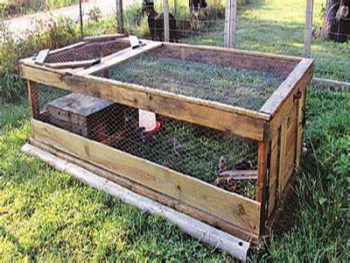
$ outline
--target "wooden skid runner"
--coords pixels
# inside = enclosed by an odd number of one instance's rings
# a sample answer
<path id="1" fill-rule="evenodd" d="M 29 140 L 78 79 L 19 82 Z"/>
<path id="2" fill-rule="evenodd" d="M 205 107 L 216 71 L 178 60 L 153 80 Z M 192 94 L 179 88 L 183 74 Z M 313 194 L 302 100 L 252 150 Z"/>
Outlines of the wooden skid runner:
<path id="1" fill-rule="evenodd" d="M 40 121 L 32 120 L 32 129 L 35 140 L 51 145 L 56 148 L 84 160 L 139 183 L 147 187 L 213 215 L 219 218 L 253 234 L 259 235 L 260 227 L 260 203 L 243 197 L 236 194 L 227 192 L 194 178 L 187 176 L 164 167 L 139 158 L 71 133 Z"/>
<path id="2" fill-rule="evenodd" d="M 245 241 L 214 228 L 206 224 L 174 210 L 173 209 L 148 199 L 118 185 L 111 181 L 101 177 L 79 166 L 63 160 L 47 152 L 28 144 L 27 144 L 22 147 L 21 151 L 34 157 L 39 158 L 46 163 L 63 172 L 67 172 L 82 182 L 91 186 L 92 187 L 105 192 L 113 196 L 130 205 L 135 206 L 144 211 L 160 216 L 174 224 L 175 224 L 184 232 L 198 239 L 202 242 L 206 242 L 216 248 L 222 249 L 237 259 L 244 261 L 246 260 L 250 244 Z"/>

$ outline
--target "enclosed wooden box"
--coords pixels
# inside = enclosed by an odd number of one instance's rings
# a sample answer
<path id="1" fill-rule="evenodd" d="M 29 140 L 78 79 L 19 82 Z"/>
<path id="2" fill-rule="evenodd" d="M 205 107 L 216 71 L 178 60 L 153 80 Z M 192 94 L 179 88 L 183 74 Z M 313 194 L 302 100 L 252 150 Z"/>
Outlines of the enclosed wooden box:
<path id="1" fill-rule="evenodd" d="M 53 153 L 85 167 L 136 192 L 167 205 L 254 244 L 270 230 L 290 192 L 296 170 L 300 164 L 303 128 L 305 120 L 305 100 L 306 88 L 312 77 L 313 61 L 308 59 L 221 48 L 143 41 L 147 45 L 134 49 L 129 48 L 102 58 L 100 63 L 87 68 L 63 69 L 53 69 L 45 65 L 37 66 L 30 57 L 21 62 L 22 78 L 27 79 L 32 112 L 32 132 L 31 143 Z M 111 144 L 94 139 L 89 139 L 51 124 L 40 117 L 40 87 L 37 83 L 65 91 L 83 94 L 126 106 L 126 111 L 141 109 L 156 113 L 161 128 L 152 141 L 142 133 L 131 134 L 130 130 L 136 130 L 135 113 L 124 113 L 112 123 L 124 123 L 113 132 L 119 134 L 119 144 Z M 215 186 L 208 181 L 192 176 L 202 165 L 192 165 L 191 159 L 172 152 L 172 140 L 176 149 L 177 138 L 196 161 L 203 156 L 209 160 L 223 144 L 210 145 L 211 140 L 225 141 L 229 136 L 248 141 L 251 148 L 257 150 L 256 161 L 252 164 L 257 170 L 256 194 L 254 200 L 237 192 L 230 192 Z M 192 132 L 185 140 L 194 140 L 205 132 L 205 140 L 200 141 L 201 147 L 193 152 L 180 133 L 184 129 Z M 153 155 L 140 155 L 145 144 L 158 149 Z M 179 169 L 177 165 L 181 161 L 191 165 L 191 169 Z M 169 133 L 168 127 L 176 127 L 170 138 L 158 135 Z M 212 149 L 212 155 L 203 154 L 207 145 Z M 230 143 L 226 145 L 228 154 L 235 150 Z M 178 158 L 176 163 L 171 163 L 173 158 Z M 64 50 L 74 50 L 74 46 Z M 165 142 L 167 147 L 160 148 Z M 166 154 L 172 157 L 166 160 Z M 135 144 L 136 137 L 140 140 Z"/>

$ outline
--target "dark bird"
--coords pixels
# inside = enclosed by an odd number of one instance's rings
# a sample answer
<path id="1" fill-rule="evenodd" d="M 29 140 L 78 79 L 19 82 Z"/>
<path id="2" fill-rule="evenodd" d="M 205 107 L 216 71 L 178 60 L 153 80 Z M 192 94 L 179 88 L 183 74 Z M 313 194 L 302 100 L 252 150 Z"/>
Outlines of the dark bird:
<path id="1" fill-rule="evenodd" d="M 164 13 L 157 13 L 154 7 L 154 5 L 153 1 L 148 0 L 144 0 L 142 9 L 142 13 L 146 12 L 148 17 L 148 24 L 152 39 L 152 40 L 157 41 L 164 41 Z M 169 32 L 170 36 L 169 37 L 170 42 L 178 42 L 177 34 L 176 21 L 175 17 L 171 14 L 169 12 Z"/>
<path id="2" fill-rule="evenodd" d="M 224 188 L 226 184 L 226 178 L 223 177 L 219 177 L 215 180 L 214 185 L 219 187 L 221 188 Z"/>
<path id="3" fill-rule="evenodd" d="M 250 170 L 252 169 L 252 165 L 251 161 L 245 158 L 243 159 L 242 159 L 235 164 L 235 169 L 238 170 Z"/>
<path id="4" fill-rule="evenodd" d="M 177 155 L 180 157 L 184 156 L 185 155 L 185 151 L 183 147 L 179 142 L 176 137 L 175 139 L 174 137 L 173 141 L 173 145 L 174 151 L 176 154 Z"/>
<path id="5" fill-rule="evenodd" d="M 346 5 L 341 5 L 338 10 L 336 14 L 336 20 L 339 21 L 342 19 L 346 18 L 348 16 L 349 12 L 349 7 L 345 6 Z"/>
<path id="6" fill-rule="evenodd" d="M 227 164 L 227 162 L 225 156 L 221 156 L 219 162 L 219 171 L 220 173 L 226 171 L 228 169 Z"/>
<path id="7" fill-rule="evenodd" d="M 226 184 L 225 189 L 231 192 L 235 192 L 237 188 L 237 184 L 233 176 L 229 176 L 226 180 Z"/>

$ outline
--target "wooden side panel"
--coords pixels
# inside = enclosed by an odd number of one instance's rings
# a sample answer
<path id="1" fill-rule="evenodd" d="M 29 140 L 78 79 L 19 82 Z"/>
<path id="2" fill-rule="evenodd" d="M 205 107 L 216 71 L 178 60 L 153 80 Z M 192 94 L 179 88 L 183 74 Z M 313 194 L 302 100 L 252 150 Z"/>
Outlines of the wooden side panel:
<path id="1" fill-rule="evenodd" d="M 269 193 L 268 206 L 268 216 L 270 216 L 275 206 L 278 201 L 278 197 L 277 195 L 278 191 L 279 177 L 278 179 L 279 173 L 279 169 L 280 147 L 280 133 L 278 133 L 272 138 L 271 149 L 271 163 L 269 181 L 269 185 L 268 189 Z"/>
<path id="2" fill-rule="evenodd" d="M 203 182 L 197 179 L 187 176 L 164 167 L 131 155 L 71 133 L 40 121 L 32 120 L 32 126 L 36 140 L 51 145 L 56 148 L 83 160 L 120 175 L 145 186 L 151 189 L 169 196 L 203 211 L 214 215 L 223 220 L 259 236 L 260 226 L 260 203 L 226 191 Z"/>
<path id="3" fill-rule="evenodd" d="M 246 112 L 243 108 L 242 112 L 236 113 L 234 109 L 227 109 L 206 101 L 192 100 L 183 96 L 175 96 L 171 94 L 165 94 L 146 88 L 135 85 L 128 85 L 118 82 L 90 76 L 81 76 L 67 75 L 26 66 L 22 66 L 22 76 L 27 79 L 40 83 L 83 94 L 115 102 L 132 107 L 148 110 L 165 116 L 219 130 L 226 132 L 230 132 L 234 135 L 259 141 L 263 140 L 266 121 L 262 118 L 269 117 L 258 113 L 255 116 L 254 112 Z"/>

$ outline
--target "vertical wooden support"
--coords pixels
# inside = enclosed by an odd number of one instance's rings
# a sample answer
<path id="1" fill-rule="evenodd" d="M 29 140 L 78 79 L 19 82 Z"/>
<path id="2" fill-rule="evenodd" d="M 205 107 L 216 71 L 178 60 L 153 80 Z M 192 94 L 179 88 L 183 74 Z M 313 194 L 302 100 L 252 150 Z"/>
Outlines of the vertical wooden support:
<path id="1" fill-rule="evenodd" d="M 31 81 L 27 81 L 28 93 L 30 107 L 31 113 L 31 118 L 36 118 L 38 115 L 40 111 L 39 96 L 39 94 L 37 84 Z"/>
<path id="2" fill-rule="evenodd" d="M 79 8 L 80 26 L 81 36 L 82 40 L 84 38 L 83 23 L 83 15 L 82 4 L 82 0 L 79 0 Z"/>
<path id="3" fill-rule="evenodd" d="M 227 48 L 233 48 L 235 45 L 236 22 L 237 0 L 227 0 L 227 3 L 225 17 L 225 25 L 224 42 L 224 46 Z"/>
<path id="4" fill-rule="evenodd" d="M 116 13 L 118 24 L 118 33 L 124 33 L 124 27 L 123 10 L 123 0 L 116 0 Z"/>
<path id="5" fill-rule="evenodd" d="M 168 0 L 163 0 L 163 4 L 164 22 L 164 40 L 165 42 L 169 42 L 170 38 L 169 18 L 169 7 Z"/>
<path id="6" fill-rule="evenodd" d="M 270 166 L 270 155 L 271 141 L 263 142 L 259 142 L 258 149 L 258 186 L 256 200 L 260 202 L 261 204 L 260 219 L 261 217 L 260 224 L 260 233 L 263 233 L 265 228 L 265 222 L 267 218 L 268 206 L 268 187 L 269 179 L 268 181 Z"/>
<path id="7" fill-rule="evenodd" d="M 279 151 L 280 149 L 279 157 L 280 155 L 279 162 L 279 173 L 278 184 L 279 190 L 278 188 L 279 196 L 279 200 L 281 200 L 284 184 L 285 167 L 286 151 L 287 151 L 286 146 L 287 133 L 288 119 L 284 120 L 281 126 L 280 135 L 280 146 Z"/>
<path id="8" fill-rule="evenodd" d="M 296 154 L 295 165 L 297 169 L 300 167 L 300 163 L 302 150 L 302 137 L 304 130 L 305 107 L 306 97 L 306 88 L 302 94 L 302 98 L 298 101 L 298 114 L 297 119 L 296 146 Z"/>
<path id="9" fill-rule="evenodd" d="M 311 48 L 312 32 L 312 28 L 313 12 L 314 0 L 307 0 L 306 9 L 305 27 L 304 38 L 304 52 L 303 56 L 307 58 L 310 58 L 311 54 Z"/>

